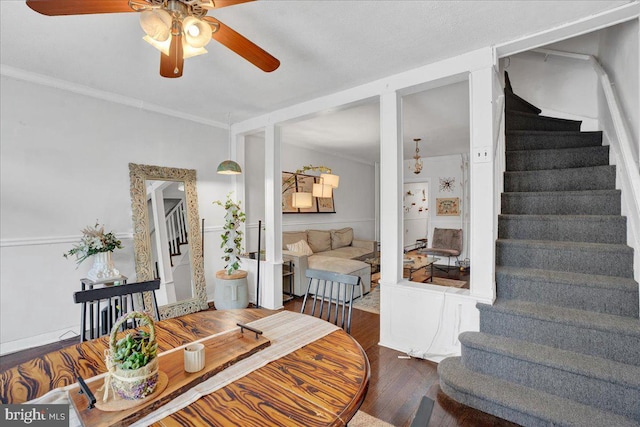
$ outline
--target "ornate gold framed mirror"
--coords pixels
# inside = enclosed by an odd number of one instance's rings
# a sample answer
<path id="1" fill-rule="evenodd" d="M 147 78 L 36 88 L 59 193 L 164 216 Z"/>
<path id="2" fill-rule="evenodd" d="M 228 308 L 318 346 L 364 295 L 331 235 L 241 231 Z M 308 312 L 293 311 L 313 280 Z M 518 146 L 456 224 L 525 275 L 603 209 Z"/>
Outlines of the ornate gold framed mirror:
<path id="1" fill-rule="evenodd" d="M 158 300 L 161 319 L 169 318 L 202 310 L 208 308 L 207 303 L 199 219 L 195 170 L 163 167 L 129 163 L 130 187 L 132 210 L 135 263 L 137 281 L 152 280 L 158 276 L 161 280 L 161 289 L 156 294 Z M 151 307 L 151 295 L 145 295 L 145 307 Z"/>

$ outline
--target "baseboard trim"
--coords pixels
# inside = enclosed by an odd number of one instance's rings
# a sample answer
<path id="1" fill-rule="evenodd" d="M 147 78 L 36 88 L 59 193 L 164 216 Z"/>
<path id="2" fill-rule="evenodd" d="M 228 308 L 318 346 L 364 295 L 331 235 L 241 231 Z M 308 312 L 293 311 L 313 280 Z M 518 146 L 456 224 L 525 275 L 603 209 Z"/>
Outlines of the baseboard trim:
<path id="1" fill-rule="evenodd" d="M 47 332 L 47 333 L 12 341 L 0 343 L 0 356 L 2 356 L 31 348 L 53 343 L 65 339 L 73 338 L 74 335 L 78 337 L 78 343 L 79 341 L 79 326 L 71 326 L 66 328 L 55 331 Z"/>

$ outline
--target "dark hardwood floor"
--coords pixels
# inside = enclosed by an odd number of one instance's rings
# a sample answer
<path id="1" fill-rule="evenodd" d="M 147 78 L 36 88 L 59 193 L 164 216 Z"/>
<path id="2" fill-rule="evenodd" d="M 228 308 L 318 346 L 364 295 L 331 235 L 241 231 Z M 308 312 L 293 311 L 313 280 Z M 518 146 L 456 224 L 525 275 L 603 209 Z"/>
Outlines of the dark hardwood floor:
<path id="1" fill-rule="evenodd" d="M 460 404 L 447 397 L 439 388 L 436 363 L 420 359 L 398 359 L 405 354 L 378 345 L 379 339 L 379 315 L 354 309 L 351 334 L 360 344 L 367 354 L 371 367 L 371 377 L 369 389 L 361 410 L 394 426 L 409 427 L 423 394 L 435 401 L 429 427 L 452 427 L 456 426 L 473 427 L 514 427 L 514 424 Z M 0 370 L 5 370 L 36 357 L 78 342 L 78 337 L 7 355 L 0 357 Z M 462 273 L 452 269 L 449 273 L 438 271 L 434 275 L 469 281 L 468 272 Z M 296 298 L 284 304 L 286 310 L 299 311 L 302 304 L 302 298 Z"/>

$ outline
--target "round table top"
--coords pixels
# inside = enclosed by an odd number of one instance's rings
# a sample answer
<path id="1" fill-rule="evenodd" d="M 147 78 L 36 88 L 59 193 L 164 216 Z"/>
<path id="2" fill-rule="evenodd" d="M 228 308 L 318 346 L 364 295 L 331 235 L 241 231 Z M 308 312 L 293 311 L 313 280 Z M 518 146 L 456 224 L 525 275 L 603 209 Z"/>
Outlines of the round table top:
<path id="1" fill-rule="evenodd" d="M 153 425 L 161 426 L 210 425 L 224 426 L 231 425 L 274 426 L 303 425 L 345 425 L 355 414 L 365 397 L 369 382 L 370 368 L 365 352 L 355 340 L 341 328 L 257 369 L 216 391 L 200 398 L 187 407 L 172 414 Z M 105 372 L 104 351 L 108 346 L 108 335 L 97 339 L 68 347 L 31 360 L 11 369 L 0 372 L 0 403 L 22 403 L 39 397 L 51 390 L 76 383 L 76 374 L 86 379 Z M 241 309 L 235 310 L 204 311 L 155 322 L 159 353 L 211 335 L 236 328 L 236 323 L 248 323 L 271 315 L 278 312 L 264 309 Z"/>

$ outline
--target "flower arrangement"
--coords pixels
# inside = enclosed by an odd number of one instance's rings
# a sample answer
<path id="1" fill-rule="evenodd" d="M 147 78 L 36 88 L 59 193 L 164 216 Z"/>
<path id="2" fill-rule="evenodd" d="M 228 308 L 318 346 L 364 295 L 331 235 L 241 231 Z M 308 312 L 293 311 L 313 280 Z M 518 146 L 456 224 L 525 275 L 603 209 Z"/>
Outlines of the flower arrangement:
<path id="1" fill-rule="evenodd" d="M 226 264 L 225 269 L 228 275 L 234 274 L 240 267 L 240 256 L 242 249 L 242 231 L 238 229 L 241 224 L 245 222 L 247 216 L 241 211 L 240 202 L 234 202 L 231 198 L 232 193 L 228 193 L 225 204 L 220 200 L 212 202 L 224 208 L 226 212 L 225 217 L 224 233 L 221 236 L 222 242 L 220 247 L 225 249 L 223 259 Z"/>
<path id="2" fill-rule="evenodd" d="M 75 255 L 77 260 L 77 264 L 81 263 L 89 257 L 98 253 L 107 252 L 112 252 L 116 249 L 121 249 L 122 247 L 121 241 L 111 232 L 105 233 L 103 225 L 99 228 L 99 224 L 97 221 L 94 227 L 87 227 L 81 231 L 83 235 L 79 243 L 74 246 L 73 248 L 63 255 L 66 258 Z"/>

